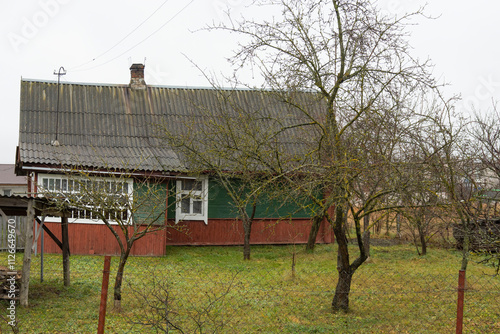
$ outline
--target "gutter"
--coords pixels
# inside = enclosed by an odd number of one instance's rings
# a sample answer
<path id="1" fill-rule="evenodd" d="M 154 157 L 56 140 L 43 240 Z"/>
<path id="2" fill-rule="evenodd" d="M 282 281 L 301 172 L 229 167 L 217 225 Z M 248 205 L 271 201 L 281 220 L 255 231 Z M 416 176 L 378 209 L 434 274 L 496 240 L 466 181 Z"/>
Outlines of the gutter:
<path id="1" fill-rule="evenodd" d="M 131 176 L 139 176 L 143 177 L 147 176 L 146 172 L 142 173 L 138 172 L 125 173 L 117 171 L 103 171 L 95 170 L 81 169 L 77 171 L 89 174 L 108 175 L 121 175 L 125 174 Z M 74 173 L 76 170 L 64 168 L 66 169 L 46 167 L 28 166 L 22 166 L 21 169 L 27 171 L 50 172 L 61 173 Z M 169 175 L 170 173 L 166 175 L 162 173 L 163 174 L 158 174 L 151 172 L 152 173 L 148 176 L 169 179 L 188 179 L 192 180 L 197 178 L 196 177 L 192 177 L 173 175 Z"/>

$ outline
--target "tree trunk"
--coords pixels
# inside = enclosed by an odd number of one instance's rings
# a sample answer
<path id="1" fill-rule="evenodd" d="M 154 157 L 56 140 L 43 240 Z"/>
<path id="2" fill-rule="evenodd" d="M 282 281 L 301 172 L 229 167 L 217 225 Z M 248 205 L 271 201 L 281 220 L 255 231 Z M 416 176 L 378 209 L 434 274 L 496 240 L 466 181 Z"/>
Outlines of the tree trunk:
<path id="1" fill-rule="evenodd" d="M 466 219 L 462 219 L 462 225 L 464 230 L 463 233 L 464 233 L 463 240 L 462 257 L 461 270 L 462 270 L 466 271 L 468 264 L 469 255 L 470 241 L 470 220 L 471 219 L 467 218 Z"/>
<path id="2" fill-rule="evenodd" d="M 364 230 L 363 237 L 363 241 L 366 257 L 369 258 L 370 256 L 370 231 L 369 227 L 370 223 L 370 215 L 368 214 L 364 216 L 363 220 Z"/>
<path id="3" fill-rule="evenodd" d="M 382 225 L 382 221 L 378 221 L 375 225 L 374 228 L 375 226 L 375 234 L 379 235 L 381 231 Z"/>
<path id="4" fill-rule="evenodd" d="M 125 265 L 131 250 L 131 246 L 127 246 L 127 248 L 124 253 L 123 251 L 120 256 L 120 261 L 118 266 L 118 270 L 116 275 L 114 289 L 114 308 L 117 312 L 121 312 L 121 288 L 123 280 L 123 274 Z"/>
<path id="5" fill-rule="evenodd" d="M 335 292 L 332 303 L 332 309 L 336 311 L 340 310 L 347 311 L 349 306 L 349 295 L 352 277 L 352 273 L 350 269 L 348 243 L 345 231 L 344 220 L 344 214 L 343 210 L 340 206 L 336 206 L 336 215 L 334 225 L 334 232 L 338 246 L 337 263 L 337 269 L 339 273 L 339 276 Z"/>
<path id="6" fill-rule="evenodd" d="M 339 271 L 339 277 L 336 288 L 334 297 L 332 303 L 332 309 L 335 311 L 348 311 L 349 307 L 349 296 L 352 279 L 353 274 L 348 269 L 346 270 Z"/>
<path id="7" fill-rule="evenodd" d="M 248 219 L 247 221 L 246 218 L 243 222 L 244 232 L 244 243 L 243 252 L 244 260 L 250 260 L 251 249 L 250 248 L 250 239 L 251 233 L 252 221 Z"/>
<path id="8" fill-rule="evenodd" d="M 389 232 L 391 224 L 390 219 L 388 214 L 386 217 L 386 236 L 389 236 L 390 234 Z"/>
<path id="9" fill-rule="evenodd" d="M 336 208 L 336 215 L 333 227 L 338 246 L 337 263 L 337 269 L 339 276 L 334 296 L 332 302 L 332 308 L 335 312 L 339 310 L 348 311 L 349 307 L 349 296 L 352 278 L 356 270 L 364 263 L 367 257 L 363 243 L 360 227 L 356 229 L 356 235 L 360 252 L 359 257 L 354 260 L 351 265 L 349 258 L 348 240 L 346 234 L 345 225 L 346 215 L 342 208 L 338 206 Z"/>
<path id="10" fill-rule="evenodd" d="M 313 251 L 315 247 L 317 235 L 319 231 L 321 224 L 322 221 L 324 217 L 323 215 L 319 216 L 314 216 L 309 235 L 308 240 L 306 247 L 306 251 Z"/>
<path id="11" fill-rule="evenodd" d="M 426 255 L 427 249 L 426 239 L 424 229 L 422 226 L 419 226 L 419 234 L 421 246 L 421 255 Z"/>
<path id="12" fill-rule="evenodd" d="M 398 212 L 396 216 L 397 233 L 397 237 L 400 239 L 402 238 L 401 229 L 401 216 Z"/>

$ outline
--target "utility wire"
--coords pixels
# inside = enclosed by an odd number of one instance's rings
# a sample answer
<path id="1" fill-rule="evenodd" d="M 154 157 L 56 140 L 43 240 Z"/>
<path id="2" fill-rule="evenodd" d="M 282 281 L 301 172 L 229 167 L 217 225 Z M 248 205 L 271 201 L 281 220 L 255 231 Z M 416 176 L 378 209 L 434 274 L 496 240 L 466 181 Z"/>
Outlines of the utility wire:
<path id="1" fill-rule="evenodd" d="M 196 0 L 192 0 L 180 10 L 172 17 L 157 29 L 145 38 L 133 46 L 123 52 L 117 56 L 101 64 L 85 69 L 74 71 L 75 72 L 91 70 L 109 63 L 120 57 L 124 54 L 132 50 L 138 46 L 146 41 L 162 29 L 179 15 L 192 4 Z M 84 64 L 83 64 L 76 67 L 80 67 L 86 64 L 93 62 L 94 60 L 108 52 L 126 38 L 145 22 L 145 21 L 135 29 L 116 44 L 109 50 L 90 61 Z M 150 16 L 146 21 L 164 5 L 168 0 L 167 0 Z"/>
<path id="2" fill-rule="evenodd" d="M 122 42 L 136 31 L 143 25 L 162 8 L 169 0 L 166 0 L 157 8 L 144 20 L 120 40 L 107 50 L 104 52 L 95 57 L 91 60 L 81 64 L 72 68 L 70 68 L 70 70 L 74 70 L 90 63 L 103 56 L 112 50 Z"/>
<path id="3" fill-rule="evenodd" d="M 106 54 L 112 50 L 122 42 L 128 37 L 136 31 L 144 24 L 155 14 L 170 0 L 165 0 L 159 7 L 136 27 L 120 40 L 110 48 L 96 57 L 89 61 L 74 67 L 69 70 L 74 70 L 78 68 L 86 65 L 92 62 Z"/>

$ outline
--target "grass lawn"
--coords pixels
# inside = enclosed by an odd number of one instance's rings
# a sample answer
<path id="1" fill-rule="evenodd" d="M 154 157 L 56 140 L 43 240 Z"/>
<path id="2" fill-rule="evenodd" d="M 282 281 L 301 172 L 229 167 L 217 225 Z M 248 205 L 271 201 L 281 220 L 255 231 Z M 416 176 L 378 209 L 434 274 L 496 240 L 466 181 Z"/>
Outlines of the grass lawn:
<path id="1" fill-rule="evenodd" d="M 431 249 L 426 257 L 418 257 L 411 245 L 372 246 L 372 262 L 364 264 L 354 276 L 351 297 L 351 312 L 333 314 L 330 307 L 337 276 L 335 264 L 336 254 L 335 245 L 319 245 L 314 253 L 305 253 L 302 246 L 252 246 L 252 261 L 243 262 L 241 247 L 169 247 L 165 257 L 134 257 L 129 259 L 125 271 L 123 290 L 122 314 L 112 310 L 112 291 L 118 258 L 112 259 L 106 326 L 106 333 L 156 333 L 153 327 L 133 323 L 153 320 L 165 327 L 165 321 L 158 317 L 168 315 L 168 320 L 187 333 L 454 333 L 456 309 L 458 271 L 460 264 L 460 253 L 452 250 Z M 71 287 L 64 287 L 62 279 L 62 261 L 60 255 L 45 255 L 44 268 L 44 282 L 40 283 L 40 255 L 32 259 L 29 308 L 16 307 L 20 333 L 95 333 L 97 328 L 103 261 L 102 256 L 71 256 Z M 500 332 L 500 278 L 492 276 L 493 269 L 484 265 L 476 264 L 473 258 L 468 270 L 468 288 L 466 292 L 464 329 L 466 333 L 489 333 Z M 7 302 L 3 301 L 1 308 L 0 315 L 7 316 Z M 292 271 L 292 255 L 297 250 L 295 272 Z M 0 253 L 0 263 L 7 263 L 7 253 Z M 22 254 L 17 255 L 17 268 L 21 268 Z M 1 332 L 9 332 L 8 325 L 1 323 Z M 180 333 L 171 327 L 169 333 Z M 160 307 L 158 312 L 152 312 L 153 307 Z"/>

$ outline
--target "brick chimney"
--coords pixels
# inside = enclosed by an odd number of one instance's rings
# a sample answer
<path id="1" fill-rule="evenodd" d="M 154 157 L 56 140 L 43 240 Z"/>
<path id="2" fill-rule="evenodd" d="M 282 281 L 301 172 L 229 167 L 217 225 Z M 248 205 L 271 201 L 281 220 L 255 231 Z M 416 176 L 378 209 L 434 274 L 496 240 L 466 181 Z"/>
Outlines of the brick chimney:
<path id="1" fill-rule="evenodd" d="M 130 66 L 131 73 L 130 88 L 136 90 L 145 90 L 146 88 L 146 84 L 144 78 L 144 71 L 145 65 L 141 64 L 132 64 L 131 68 Z"/>

